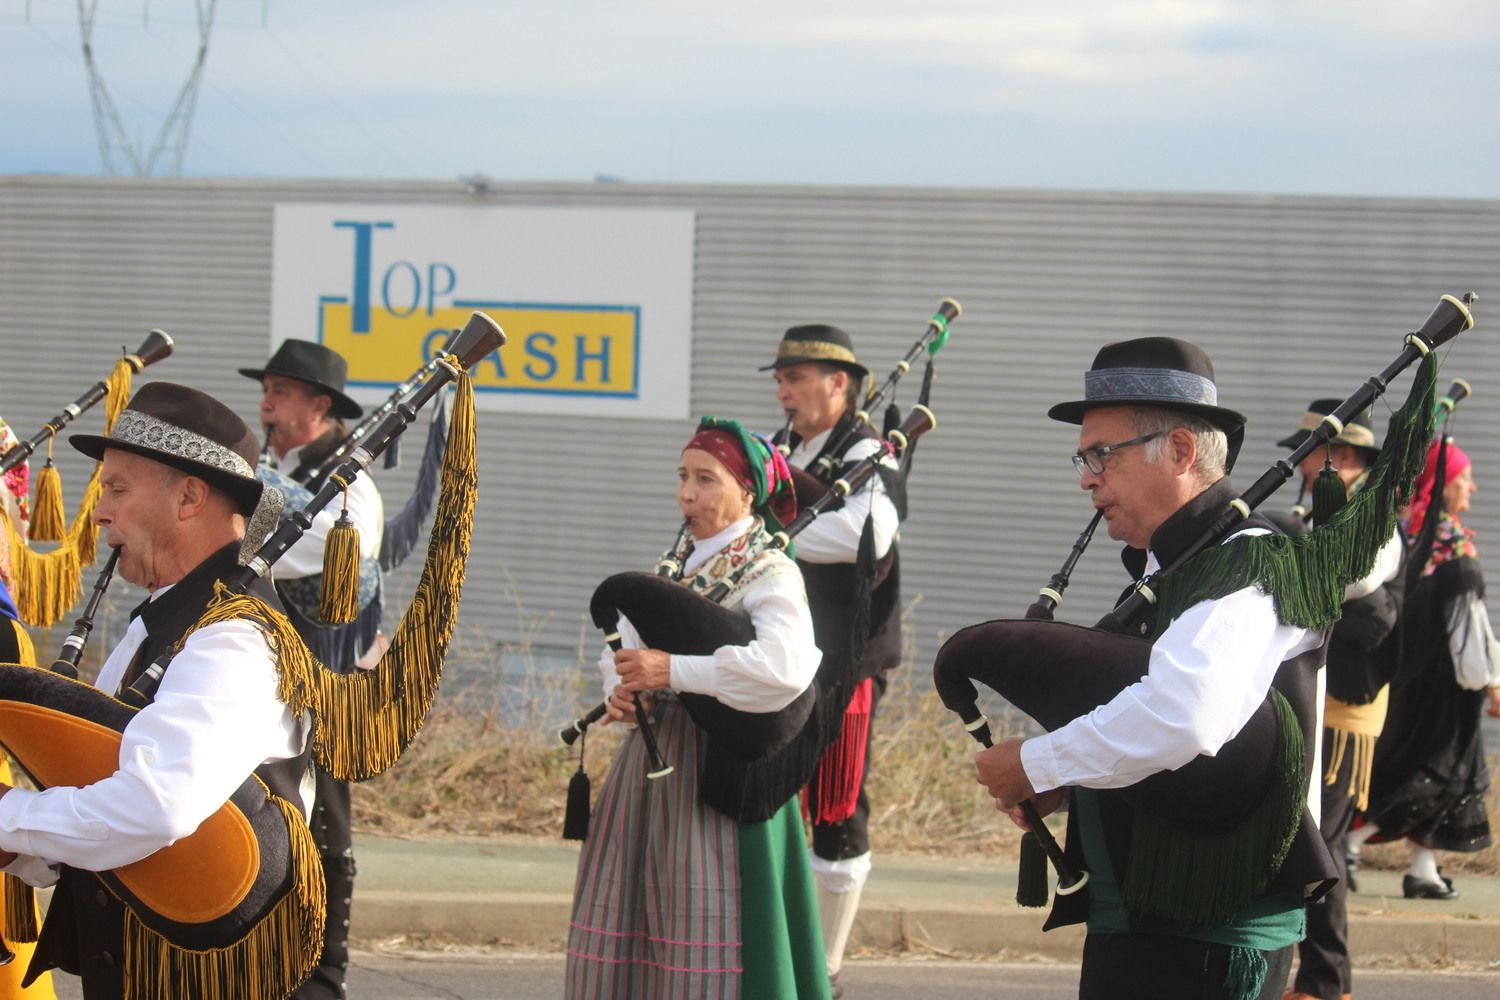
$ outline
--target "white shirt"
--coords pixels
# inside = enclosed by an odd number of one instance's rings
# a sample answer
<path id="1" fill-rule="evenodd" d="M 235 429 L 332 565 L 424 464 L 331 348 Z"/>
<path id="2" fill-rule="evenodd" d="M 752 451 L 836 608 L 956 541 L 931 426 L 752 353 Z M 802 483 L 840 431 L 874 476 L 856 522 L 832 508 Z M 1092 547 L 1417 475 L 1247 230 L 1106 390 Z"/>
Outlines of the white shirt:
<path id="1" fill-rule="evenodd" d="M 311 526 L 273 567 L 274 578 L 287 579 L 317 575 L 323 572 L 324 550 L 328 533 L 342 512 L 343 500 L 337 497 L 313 519 Z M 356 477 L 347 490 L 349 513 L 359 532 L 360 554 L 363 559 L 374 558 L 378 555 L 384 528 L 383 500 L 373 479 L 367 470 Z M 290 471 L 298 467 L 302 447 L 289 450 L 277 463 L 279 468 Z"/>
<path id="2" fill-rule="evenodd" d="M 867 517 L 874 511 L 873 535 L 875 558 L 884 558 L 898 534 L 899 518 L 894 505 L 877 473 L 845 500 L 840 510 L 821 514 L 795 537 L 796 558 L 809 563 L 851 563 L 857 560 L 859 542 Z M 789 463 L 805 470 L 816 457 L 831 434 L 831 429 L 800 442 L 788 458 Z M 841 464 L 859 461 L 875 453 L 884 445 L 870 438 L 860 438 L 843 454 Z M 894 472 L 900 466 L 888 455 L 880 464 Z M 803 497 L 798 500 L 805 505 L 818 497 Z"/>
<path id="3" fill-rule="evenodd" d="M 1467 595 L 1458 600 L 1450 601 L 1446 610 L 1448 640 L 1457 683 L 1465 689 L 1476 690 L 1500 685 L 1500 645 L 1493 632 L 1484 599 Z"/>
<path id="4" fill-rule="evenodd" d="M 1213 754 L 1239 732 L 1262 703 L 1282 662 L 1313 648 L 1323 640 L 1321 632 L 1278 623 L 1272 599 L 1251 586 L 1216 600 L 1194 604 L 1171 622 L 1152 647 L 1146 676 L 1091 712 L 1046 735 L 1027 740 L 1021 746 L 1022 765 L 1036 792 L 1069 785 L 1097 788 L 1117 788 L 1132 785 L 1157 772 L 1178 768 L 1201 754 Z M 1160 565 L 1150 552 L 1145 572 L 1151 573 Z"/>
<path id="5" fill-rule="evenodd" d="M 670 686 L 673 690 L 712 696 L 731 708 L 751 712 L 773 712 L 791 703 L 813 680 L 822 657 L 814 642 L 812 622 L 801 574 L 793 571 L 763 575 L 739 591 L 740 604 L 750 615 L 757 637 L 745 646 L 722 646 L 709 655 L 671 655 Z M 707 539 L 698 541 L 684 564 L 684 572 L 690 575 L 748 530 L 754 519 L 746 517 Z M 607 700 L 619 682 L 611 649 L 605 646 L 599 664 L 604 683 L 604 695 Z M 619 629 L 624 648 L 642 648 L 641 638 L 627 618 L 621 615 Z"/>
<path id="6" fill-rule="evenodd" d="M 22 856 L 6 870 L 36 884 L 50 884 L 57 877 L 43 866 L 49 861 L 91 871 L 113 869 L 140 859 L 188 835 L 220 807 L 260 764 L 299 755 L 310 727 L 278 700 L 274 660 L 262 633 L 249 623 L 234 621 L 207 626 L 193 633 L 164 675 L 154 701 L 135 716 L 123 731 L 117 772 L 85 787 L 58 786 L 39 792 L 14 787 L 0 799 L 0 847 Z M 101 669 L 96 686 L 113 693 L 147 632 L 143 622 L 136 617 Z M 155 600 L 171 589 L 165 586 L 152 595 Z"/>

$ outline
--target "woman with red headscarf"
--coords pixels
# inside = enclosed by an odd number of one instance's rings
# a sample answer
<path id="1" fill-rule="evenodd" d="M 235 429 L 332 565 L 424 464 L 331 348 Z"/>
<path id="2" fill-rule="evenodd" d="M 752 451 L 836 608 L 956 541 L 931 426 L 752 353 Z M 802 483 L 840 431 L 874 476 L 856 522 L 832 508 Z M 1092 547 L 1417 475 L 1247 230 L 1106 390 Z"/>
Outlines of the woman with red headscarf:
<path id="1" fill-rule="evenodd" d="M 1402 621 L 1402 668 L 1391 688 L 1389 715 L 1376 747 L 1367 822 L 1350 836 L 1354 852 L 1365 840 L 1409 840 L 1411 861 L 1403 882 L 1406 898 L 1452 899 L 1459 894 L 1438 869 L 1435 850 L 1478 851 L 1492 843 L 1485 802 L 1489 781 L 1479 723 L 1482 710 L 1500 715 L 1500 649 L 1489 621 L 1474 534 L 1460 520 L 1476 490 L 1471 461 L 1449 438 L 1433 443 L 1424 469 L 1415 482 L 1407 530 L 1415 538 Z"/>
<path id="2" fill-rule="evenodd" d="M 681 540 L 667 558 L 680 569 L 679 583 L 704 594 L 722 580 L 734 587 L 724 604 L 748 611 L 756 637 L 746 645 L 724 645 L 708 655 L 692 656 L 645 648 L 628 618 L 618 621 L 624 649 L 604 651 L 600 663 L 609 710 L 604 722 L 634 721 L 633 696 L 640 694 L 665 759 L 676 771 L 650 783 L 643 740 L 626 738 L 600 791 L 580 861 L 567 949 L 566 996 L 570 998 L 826 998 L 829 993 L 818 914 L 797 801 L 791 796 L 766 822 L 743 823 L 703 802 L 698 785 L 704 750 L 702 734 L 676 696 L 678 692 L 708 695 L 741 712 L 774 713 L 788 706 L 812 683 L 820 660 L 801 574 L 794 563 L 770 539 L 797 511 L 790 473 L 780 452 L 735 422 L 707 417 L 684 448 L 678 469 L 677 501 L 685 520 Z"/>

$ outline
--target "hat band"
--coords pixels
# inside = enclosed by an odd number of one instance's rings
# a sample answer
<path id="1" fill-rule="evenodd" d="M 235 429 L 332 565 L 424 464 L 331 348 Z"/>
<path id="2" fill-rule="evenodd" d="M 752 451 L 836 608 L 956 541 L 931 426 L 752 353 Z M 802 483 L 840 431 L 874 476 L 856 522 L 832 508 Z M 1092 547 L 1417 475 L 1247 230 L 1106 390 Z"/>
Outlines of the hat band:
<path id="1" fill-rule="evenodd" d="M 1145 403 L 1186 403 L 1217 406 L 1217 391 L 1213 381 L 1203 376 L 1176 369 L 1123 367 L 1096 370 L 1085 372 L 1085 400 L 1089 402 L 1099 401 L 1118 402 L 1139 401 Z"/>
<path id="2" fill-rule="evenodd" d="M 213 467 L 251 480 L 255 478 L 253 469 L 244 458 L 231 449 L 195 432 L 178 427 L 143 412 L 126 408 L 120 415 L 109 438 L 111 442 L 141 447 Z"/>
<path id="3" fill-rule="evenodd" d="M 837 344 L 818 341 L 783 340 L 778 347 L 777 360 L 801 360 L 812 361 L 816 360 L 858 364 L 852 351 Z"/>
<path id="4" fill-rule="evenodd" d="M 1375 441 L 1373 430 L 1356 424 L 1345 424 L 1341 432 L 1333 439 L 1358 447 L 1373 448 Z M 1327 415 L 1308 410 L 1301 421 L 1300 429 L 1307 431 L 1314 431 L 1326 421 Z"/>

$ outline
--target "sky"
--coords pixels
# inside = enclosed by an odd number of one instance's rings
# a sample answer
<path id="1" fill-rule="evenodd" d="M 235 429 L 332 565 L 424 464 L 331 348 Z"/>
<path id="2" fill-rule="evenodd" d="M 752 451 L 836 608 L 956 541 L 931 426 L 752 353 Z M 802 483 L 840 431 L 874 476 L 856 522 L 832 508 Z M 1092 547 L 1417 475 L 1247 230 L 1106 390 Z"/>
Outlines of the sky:
<path id="1" fill-rule="evenodd" d="M 1500 18 L 1481 0 L 761 0 L 301 0 L 218 0 L 180 172 L 187 176 L 222 177 L 546 180 L 1192 191 L 1500 198 Z M 106 174 L 84 57 L 78 0 L 0 0 L 0 173 Z M 82 0 L 96 5 L 91 42 L 99 77 L 137 158 L 145 161 L 188 78 L 200 45 L 196 5 L 188 0 Z M 116 148 L 115 173 L 134 173 L 129 155 Z"/>

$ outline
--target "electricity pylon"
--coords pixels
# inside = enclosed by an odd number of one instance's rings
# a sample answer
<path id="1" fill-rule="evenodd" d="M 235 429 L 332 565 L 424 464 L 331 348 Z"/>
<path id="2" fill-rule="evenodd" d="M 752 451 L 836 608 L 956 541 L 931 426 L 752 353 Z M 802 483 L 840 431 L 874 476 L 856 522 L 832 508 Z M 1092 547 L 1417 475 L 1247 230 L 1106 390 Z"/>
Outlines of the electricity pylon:
<path id="1" fill-rule="evenodd" d="M 122 173 L 121 164 L 135 175 L 180 175 L 193 115 L 202 79 L 217 0 L 195 0 L 199 33 L 199 46 L 190 72 L 152 147 L 143 156 L 128 136 L 94 57 L 93 28 L 99 0 L 77 0 L 83 56 L 89 77 L 95 123 L 104 168 L 111 175 Z"/>

